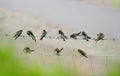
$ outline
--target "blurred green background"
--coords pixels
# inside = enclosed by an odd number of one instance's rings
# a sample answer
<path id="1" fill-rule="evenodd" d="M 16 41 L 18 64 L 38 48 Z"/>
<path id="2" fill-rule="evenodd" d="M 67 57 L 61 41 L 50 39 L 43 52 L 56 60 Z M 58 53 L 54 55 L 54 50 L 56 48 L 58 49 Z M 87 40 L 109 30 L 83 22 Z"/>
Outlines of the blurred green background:
<path id="1" fill-rule="evenodd" d="M 112 0 L 112 5 L 116 7 L 120 7 L 120 0 Z"/>
<path id="2" fill-rule="evenodd" d="M 50 67 L 46 68 L 43 66 L 36 65 L 38 64 L 36 63 L 35 65 L 31 65 L 29 62 L 26 64 L 24 64 L 24 60 L 22 60 L 15 55 L 15 45 L 11 42 L 10 41 L 8 45 L 8 43 L 4 43 L 3 41 L 0 41 L 0 76 L 81 76 L 79 75 L 75 72 L 76 71 L 72 69 L 68 69 L 64 67 L 61 68 L 60 65 L 56 64 L 54 65 L 50 65 L 53 67 L 49 68 Z M 120 76 L 120 66 L 119 57 L 118 59 L 114 58 L 114 61 L 111 57 L 111 60 L 110 58 L 107 66 L 107 71 L 105 75 L 106 76 Z"/>
<path id="3" fill-rule="evenodd" d="M 60 68 L 60 66 L 58 65 L 52 65 L 51 64 L 52 68 L 46 68 L 48 69 L 38 66 L 40 65 L 34 64 L 36 65 L 32 65 L 28 62 L 27 64 L 24 64 L 24 60 L 22 60 L 15 55 L 15 45 L 13 43 L 9 42 L 9 44 L 7 44 L 2 41 L 0 41 L 0 76 L 77 76 L 77 74 L 72 70 L 64 68 Z"/>

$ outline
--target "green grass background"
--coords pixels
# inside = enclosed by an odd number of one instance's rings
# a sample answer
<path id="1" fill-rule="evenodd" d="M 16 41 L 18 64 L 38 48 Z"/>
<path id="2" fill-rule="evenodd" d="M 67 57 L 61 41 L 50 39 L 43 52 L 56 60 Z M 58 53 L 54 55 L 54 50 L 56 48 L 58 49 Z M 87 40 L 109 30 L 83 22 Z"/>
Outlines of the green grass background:
<path id="1" fill-rule="evenodd" d="M 77 74 L 73 71 L 75 70 L 71 70 L 64 68 L 60 68 L 59 65 L 54 65 L 53 68 L 49 68 L 45 69 L 46 68 L 41 67 L 38 65 L 37 64 L 33 65 L 29 65 L 29 62 L 28 65 L 24 64 L 22 63 L 24 63 L 22 59 L 22 61 L 18 58 L 15 56 L 15 45 L 13 43 L 9 42 L 9 44 L 7 44 L 2 41 L 0 41 L 0 76 L 77 76 Z"/>

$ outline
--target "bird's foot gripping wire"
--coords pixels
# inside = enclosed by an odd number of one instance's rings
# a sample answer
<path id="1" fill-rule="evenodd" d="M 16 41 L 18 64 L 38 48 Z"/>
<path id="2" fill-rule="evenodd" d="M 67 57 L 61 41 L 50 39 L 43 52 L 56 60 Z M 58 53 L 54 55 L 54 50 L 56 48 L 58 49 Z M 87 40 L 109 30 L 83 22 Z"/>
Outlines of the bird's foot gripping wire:
<path id="1" fill-rule="evenodd" d="M 59 53 L 63 50 L 63 48 L 59 49 L 57 47 L 54 51 L 57 56 L 61 56 L 60 55 Z"/>
<path id="2" fill-rule="evenodd" d="M 60 54 L 58 53 L 55 54 L 58 56 L 60 56 Z"/>

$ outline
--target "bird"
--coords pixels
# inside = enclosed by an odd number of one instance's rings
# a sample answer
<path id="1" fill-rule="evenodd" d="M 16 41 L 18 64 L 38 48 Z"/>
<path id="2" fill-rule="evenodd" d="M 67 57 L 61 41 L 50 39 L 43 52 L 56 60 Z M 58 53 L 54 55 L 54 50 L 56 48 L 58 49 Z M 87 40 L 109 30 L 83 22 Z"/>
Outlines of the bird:
<path id="1" fill-rule="evenodd" d="M 76 39 L 77 39 L 77 36 L 79 36 L 81 32 L 77 33 L 74 33 L 70 35 L 71 38 Z"/>
<path id="2" fill-rule="evenodd" d="M 43 30 L 40 40 L 44 40 L 42 39 L 47 35 L 47 31 L 45 30 Z"/>
<path id="3" fill-rule="evenodd" d="M 88 41 L 90 41 L 88 40 L 92 38 L 90 37 L 83 31 L 82 31 L 80 36 L 84 36 L 83 37 L 84 40 Z"/>
<path id="4" fill-rule="evenodd" d="M 95 38 L 95 41 L 104 40 L 103 37 L 104 39 L 104 34 L 102 33 L 98 33 L 97 36 L 98 36 L 96 40 Z"/>
<path id="5" fill-rule="evenodd" d="M 15 41 L 18 37 L 20 37 L 23 31 L 24 30 L 18 30 L 14 36 L 12 37 L 15 37 Z"/>
<path id="6" fill-rule="evenodd" d="M 83 56 L 87 58 L 88 58 L 86 54 L 83 50 L 79 49 L 78 48 L 78 52 Z"/>
<path id="7" fill-rule="evenodd" d="M 27 33 L 28 36 L 31 37 L 36 43 L 36 39 L 33 33 L 31 32 L 33 31 L 28 30 Z"/>
<path id="8" fill-rule="evenodd" d="M 60 35 L 63 40 L 64 42 L 66 38 L 67 40 L 67 36 L 65 36 L 62 30 L 59 30 L 58 33 Z"/>
<path id="9" fill-rule="evenodd" d="M 34 51 L 35 50 L 31 50 L 30 47 L 24 47 L 23 50 L 24 53 L 30 53 Z"/>
<path id="10" fill-rule="evenodd" d="M 54 51 L 58 57 L 59 56 L 61 55 L 59 54 L 63 49 L 64 48 L 58 49 L 57 47 Z"/>

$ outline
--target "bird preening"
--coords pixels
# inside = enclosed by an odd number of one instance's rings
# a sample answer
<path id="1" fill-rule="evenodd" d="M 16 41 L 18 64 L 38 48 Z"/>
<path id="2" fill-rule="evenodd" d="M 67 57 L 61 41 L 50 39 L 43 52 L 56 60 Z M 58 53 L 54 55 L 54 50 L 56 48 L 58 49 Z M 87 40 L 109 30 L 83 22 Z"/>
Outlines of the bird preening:
<path id="1" fill-rule="evenodd" d="M 15 41 L 18 37 L 20 37 L 23 31 L 24 30 L 18 30 L 14 36 L 12 37 L 15 37 Z"/>
<path id="2" fill-rule="evenodd" d="M 60 56 L 60 52 L 64 49 L 63 48 L 59 49 L 57 47 L 54 51 L 57 56 Z"/>
<path id="3" fill-rule="evenodd" d="M 83 39 L 87 41 L 90 41 L 88 40 L 92 38 L 90 37 L 83 31 L 82 32 L 74 33 L 70 35 L 70 38 L 77 39 L 78 36 L 83 36 Z M 64 34 L 65 33 L 61 30 L 58 30 L 58 33 L 63 40 L 64 41 L 69 38 Z M 97 38 L 93 40 L 97 41 L 95 42 L 102 40 L 104 40 L 104 34 L 102 33 L 98 33 L 97 36 Z M 29 30 L 25 33 L 30 37 L 36 42 L 36 39 L 32 31 L 30 30 Z M 15 37 L 15 40 L 20 37 L 23 31 L 24 30 L 18 30 L 13 37 L 14 39 Z M 83 56 L 87 58 L 89 57 L 87 55 L 83 50 L 79 49 L 78 49 L 78 53 Z M 26 53 L 30 53 L 34 51 L 35 50 L 31 50 L 30 47 L 26 47 L 22 50 Z M 60 52 L 64 49 L 63 48 L 59 49 L 57 47 L 54 51 L 57 56 L 60 56 Z M 43 40 L 46 35 L 47 35 L 47 31 L 45 30 L 44 29 L 40 38 L 40 40 Z"/>
<path id="4" fill-rule="evenodd" d="M 87 58 L 89 57 L 87 55 L 83 50 L 79 49 L 78 49 L 78 52 L 83 56 Z"/>
<path id="5" fill-rule="evenodd" d="M 82 36 L 83 40 L 89 41 L 89 39 L 93 39 L 91 37 L 87 35 L 88 34 L 83 31 L 77 32 L 79 33 L 74 33 L 69 36 L 66 36 L 62 30 L 58 30 L 58 33 L 61 39 L 63 39 L 63 41 L 67 41 L 65 40 L 69 38 L 67 37 L 73 38 L 71 39 L 76 39 L 77 41 L 78 37 L 78 36 Z M 104 34 L 102 33 L 98 33 L 97 36 L 96 40 L 94 37 L 93 40 L 95 40 L 97 42 L 101 40 L 104 40 Z M 32 41 L 33 39 L 36 43 L 36 37 L 35 39 L 36 35 L 35 37 L 33 33 L 31 30 L 28 30 L 26 33 L 28 36 L 32 38 Z M 20 37 L 23 31 L 24 30 L 18 30 L 13 37 L 15 40 Z M 43 30 L 42 33 L 42 35 L 41 35 L 39 40 L 43 40 L 46 36 L 47 35 L 47 31 L 45 30 Z M 52 38 L 50 35 L 48 38 Z M 58 37 L 57 37 L 58 39 L 60 38 Z M 26 36 L 21 36 L 24 37 Z"/>
<path id="6" fill-rule="evenodd" d="M 74 33 L 70 35 L 71 38 L 76 39 L 77 39 L 77 38 L 80 34 L 81 32 L 77 33 Z"/>
<path id="7" fill-rule="evenodd" d="M 82 31 L 80 36 L 84 36 L 83 37 L 84 40 L 88 41 L 90 41 L 88 40 L 92 38 L 90 37 L 83 31 Z"/>
<path id="8" fill-rule="evenodd" d="M 30 53 L 34 51 L 35 50 L 31 50 L 30 47 L 24 47 L 23 50 L 24 53 Z"/>
<path id="9" fill-rule="evenodd" d="M 65 40 L 66 38 L 67 40 L 67 35 L 66 37 L 62 30 L 59 30 L 58 33 L 63 40 L 64 42 Z"/>
<path id="10" fill-rule="evenodd" d="M 43 30 L 40 40 L 44 40 L 42 39 L 47 35 L 47 31 L 45 30 Z"/>
<path id="11" fill-rule="evenodd" d="M 36 43 L 36 39 L 32 31 L 28 30 L 27 33 L 28 36 L 31 37 Z"/>
<path id="12" fill-rule="evenodd" d="M 95 41 L 104 40 L 104 34 L 102 33 L 98 33 L 97 35 L 97 39 L 95 39 Z"/>

